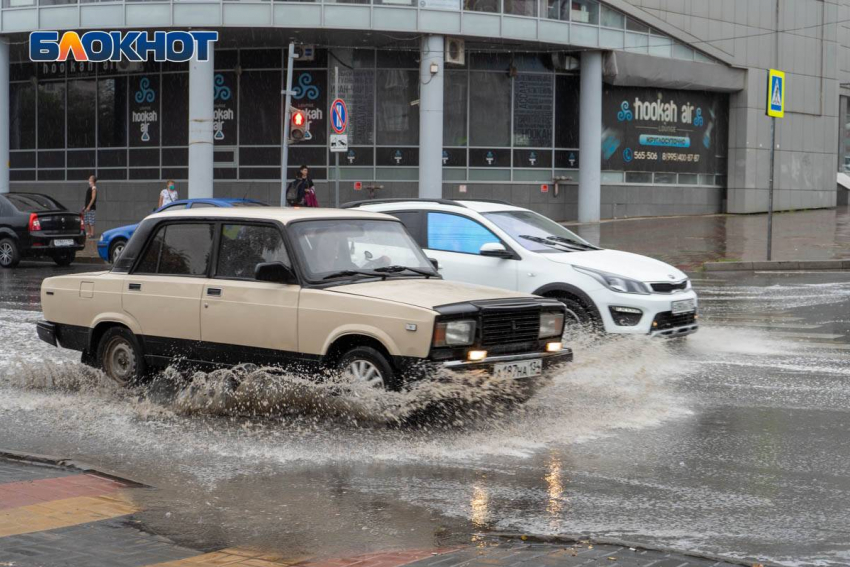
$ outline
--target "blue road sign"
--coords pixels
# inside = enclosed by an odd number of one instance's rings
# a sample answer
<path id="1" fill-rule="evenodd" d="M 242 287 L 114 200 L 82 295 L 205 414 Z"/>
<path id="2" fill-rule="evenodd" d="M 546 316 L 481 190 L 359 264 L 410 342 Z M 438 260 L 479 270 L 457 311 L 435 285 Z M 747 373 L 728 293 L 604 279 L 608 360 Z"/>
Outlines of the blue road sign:
<path id="1" fill-rule="evenodd" d="M 343 134 L 347 127 L 347 121 L 348 119 L 346 103 L 341 99 L 335 99 L 331 105 L 331 126 L 335 133 L 339 134 Z"/>

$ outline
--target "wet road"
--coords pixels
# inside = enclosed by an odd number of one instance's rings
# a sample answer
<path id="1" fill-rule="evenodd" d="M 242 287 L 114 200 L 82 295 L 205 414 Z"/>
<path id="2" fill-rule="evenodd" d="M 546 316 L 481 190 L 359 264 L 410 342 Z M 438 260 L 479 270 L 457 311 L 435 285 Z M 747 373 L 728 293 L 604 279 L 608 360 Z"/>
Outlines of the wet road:
<path id="1" fill-rule="evenodd" d="M 33 323 L 38 319 L 38 288 L 41 278 L 63 269 L 27 263 L 18 271 L 0 273 L 0 448 L 77 458 L 157 487 L 144 495 L 143 527 L 200 546 L 254 545 L 295 555 L 320 552 L 330 555 L 396 547 L 415 548 L 466 542 L 477 532 L 496 531 L 541 534 L 585 534 L 793 565 L 849 565 L 850 561 L 850 279 L 850 273 L 734 274 L 694 280 L 703 305 L 703 330 L 680 344 L 638 339 L 575 343 L 576 363 L 522 408 L 504 408 L 471 420 L 463 410 L 420 428 L 386 428 L 372 418 L 406 411 L 436 395 L 428 387 L 403 395 L 375 397 L 369 392 L 349 392 L 342 405 L 326 391 L 293 378 L 274 384 L 278 402 L 293 411 L 269 416 L 261 399 L 249 400 L 235 416 L 215 405 L 185 410 L 178 392 L 186 386 L 163 379 L 150 391 L 121 391 L 79 368 L 76 354 L 37 342 Z M 215 390 L 217 376 L 197 375 L 194 383 Z"/>

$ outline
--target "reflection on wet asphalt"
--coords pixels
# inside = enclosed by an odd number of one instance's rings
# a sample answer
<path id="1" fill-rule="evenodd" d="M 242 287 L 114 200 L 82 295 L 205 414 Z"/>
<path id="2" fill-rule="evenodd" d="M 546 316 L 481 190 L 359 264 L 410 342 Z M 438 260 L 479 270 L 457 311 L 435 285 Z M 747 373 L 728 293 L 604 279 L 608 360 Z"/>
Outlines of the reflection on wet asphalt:
<path id="1" fill-rule="evenodd" d="M 326 391 L 290 377 L 273 379 L 289 411 L 270 410 L 261 397 L 248 398 L 236 413 L 197 403 L 188 414 L 178 402 L 188 386 L 163 377 L 149 390 L 123 391 L 103 382 L 97 373 L 80 371 L 76 353 L 51 348 L 35 339 L 39 279 L 58 270 L 38 268 L 0 277 L 0 448 L 73 457 L 157 487 L 144 493 L 142 520 L 146 528 L 200 546 L 254 545 L 297 552 L 348 553 L 392 547 L 423 547 L 469 541 L 470 534 L 487 529 L 539 534 L 581 533 L 738 557 L 757 557 L 789 564 L 850 564 L 850 330 L 850 273 L 728 275 L 694 280 L 701 297 L 703 329 L 686 341 L 671 343 L 640 338 L 574 342 L 577 362 L 523 406 L 500 406 L 487 416 L 470 419 L 466 409 L 480 398 L 480 386 L 455 387 L 456 413 L 416 427 L 385 427 L 369 416 L 400 412 L 440 394 L 438 386 L 395 397 L 356 391 Z M 211 378 L 198 374 L 195 385 Z"/>

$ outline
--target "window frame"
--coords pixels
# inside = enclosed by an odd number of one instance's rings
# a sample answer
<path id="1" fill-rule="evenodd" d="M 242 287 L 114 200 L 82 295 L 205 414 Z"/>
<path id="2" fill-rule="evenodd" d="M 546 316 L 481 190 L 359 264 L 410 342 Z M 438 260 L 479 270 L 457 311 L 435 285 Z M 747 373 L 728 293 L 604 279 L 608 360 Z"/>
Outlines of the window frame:
<path id="1" fill-rule="evenodd" d="M 218 236 L 216 232 L 213 232 L 213 239 L 209 262 L 205 273 L 201 274 L 164 274 L 158 273 L 159 266 L 161 259 L 161 249 L 160 256 L 157 260 L 156 272 L 151 273 L 147 272 L 139 272 L 138 268 L 145 257 L 161 229 L 167 229 L 168 226 L 175 225 L 201 224 L 214 226 L 219 223 L 213 219 L 193 219 L 184 218 L 182 219 L 167 219 L 155 225 L 150 232 L 144 245 L 141 252 L 136 259 L 132 267 L 128 272 L 128 275 L 133 276 L 176 277 L 198 279 L 209 279 L 212 267 L 217 260 L 216 248 Z"/>
<path id="2" fill-rule="evenodd" d="M 454 212 L 432 209 L 424 209 L 425 214 L 424 225 L 424 236 L 428 247 L 423 247 L 423 250 L 429 251 L 448 253 L 461 254 L 479 257 L 488 257 L 480 255 L 480 251 L 474 253 L 430 248 L 430 242 L 428 237 L 430 225 L 430 213 L 450 215 L 463 218 L 477 224 L 492 234 L 512 255 L 511 260 L 520 260 L 521 258 L 514 248 L 511 246 L 491 228 L 480 221 L 472 217 Z"/>
<path id="3" fill-rule="evenodd" d="M 281 225 L 273 221 L 251 220 L 238 220 L 226 219 L 215 223 L 217 226 L 214 238 L 215 248 L 213 252 L 213 261 L 210 271 L 209 279 L 225 281 L 257 282 L 256 278 L 250 278 L 228 277 L 218 275 L 218 263 L 220 254 L 221 240 L 221 233 L 225 225 L 235 225 L 256 226 L 275 229 L 281 237 L 285 250 L 289 260 L 288 266 L 294 273 L 298 274 L 293 261 L 293 257 L 287 237 L 287 231 L 282 229 Z M 300 285 L 301 279 L 297 275 L 298 279 Z"/>

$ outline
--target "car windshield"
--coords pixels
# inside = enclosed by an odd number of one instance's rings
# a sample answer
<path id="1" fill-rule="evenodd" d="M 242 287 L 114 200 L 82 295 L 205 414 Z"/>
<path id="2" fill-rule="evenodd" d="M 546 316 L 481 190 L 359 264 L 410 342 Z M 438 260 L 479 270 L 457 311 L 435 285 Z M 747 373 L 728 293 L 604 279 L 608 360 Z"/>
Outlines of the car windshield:
<path id="1" fill-rule="evenodd" d="M 379 269 L 380 277 L 422 277 L 414 271 L 402 270 L 402 267 L 433 274 L 433 266 L 399 221 L 346 219 L 341 220 L 306 221 L 293 223 L 290 227 L 296 249 L 304 267 L 308 279 L 312 281 L 369 277 L 369 273 Z M 394 267 L 389 271 L 380 269 Z"/>
<path id="2" fill-rule="evenodd" d="M 486 213 L 483 215 L 507 233 L 516 241 L 525 248 L 531 251 L 542 253 L 553 253 L 570 251 L 568 247 L 573 243 L 577 249 L 588 250 L 596 248 L 574 233 L 557 223 L 533 211 L 504 211 L 500 212 Z M 551 240 L 551 244 L 545 242 Z"/>
<path id="3" fill-rule="evenodd" d="M 54 211 L 66 210 L 61 204 L 49 197 L 41 195 L 27 194 L 7 194 L 6 196 L 11 203 L 21 212 L 31 213 L 35 212 Z"/>

